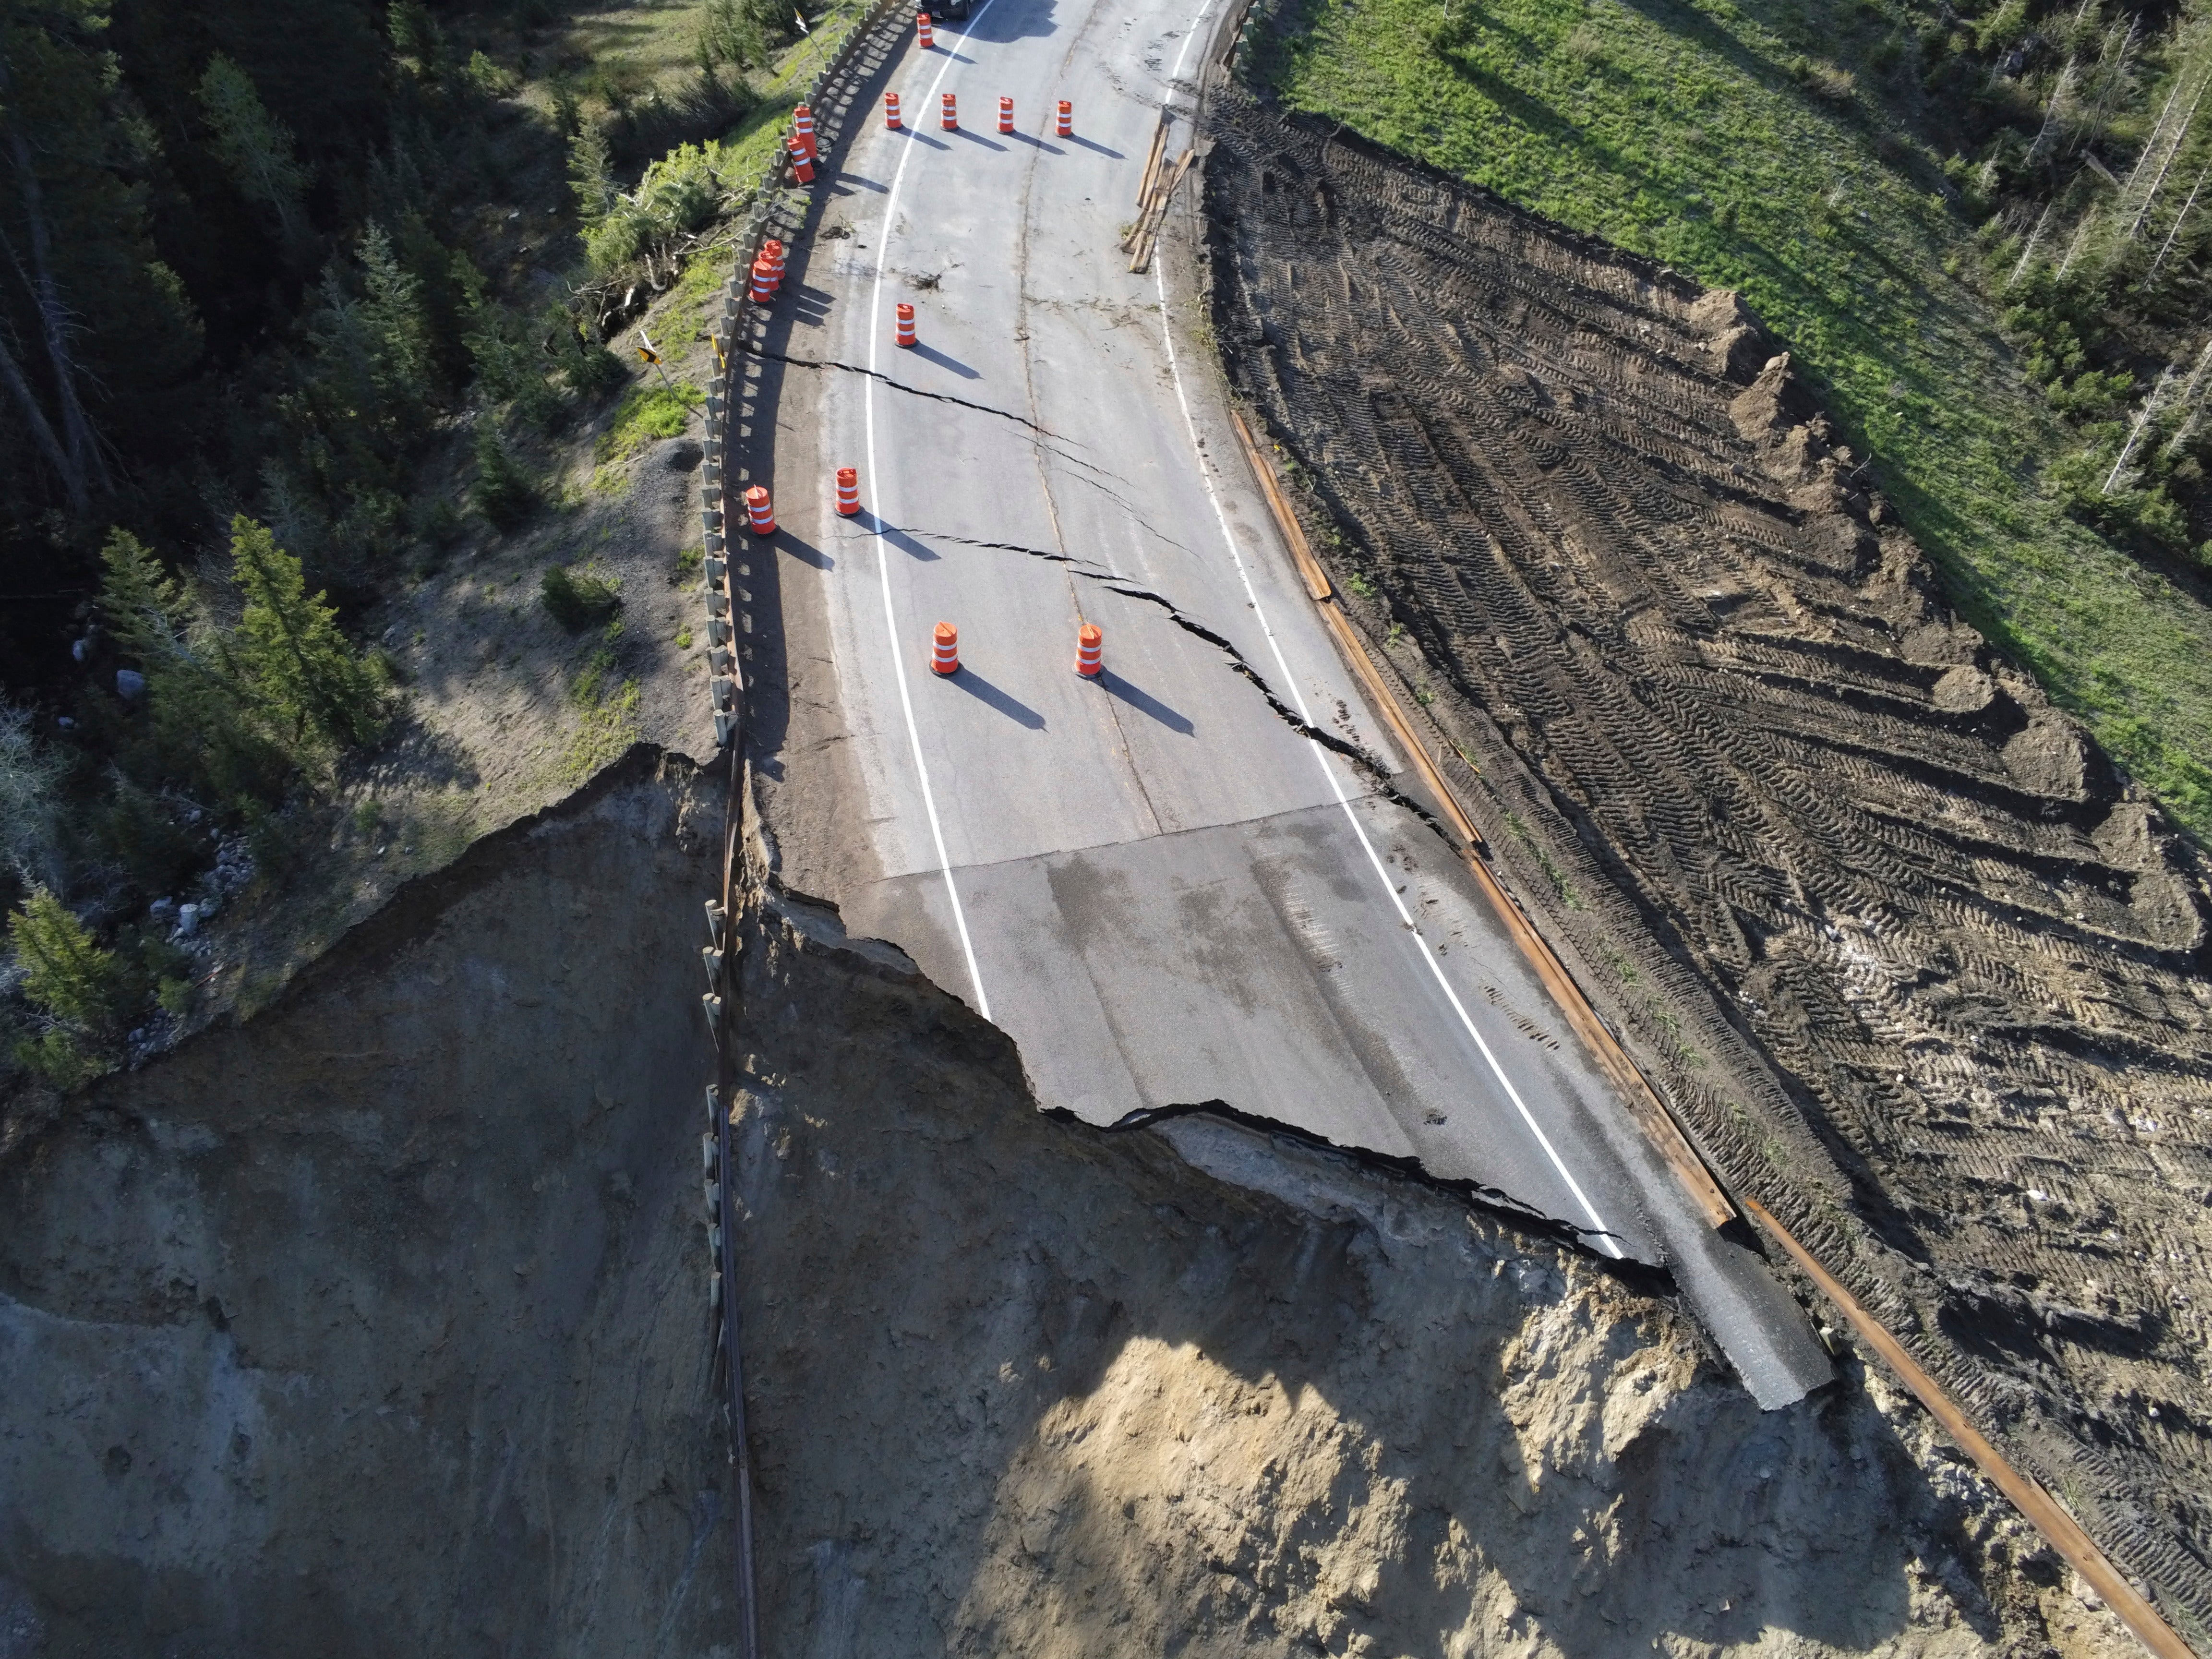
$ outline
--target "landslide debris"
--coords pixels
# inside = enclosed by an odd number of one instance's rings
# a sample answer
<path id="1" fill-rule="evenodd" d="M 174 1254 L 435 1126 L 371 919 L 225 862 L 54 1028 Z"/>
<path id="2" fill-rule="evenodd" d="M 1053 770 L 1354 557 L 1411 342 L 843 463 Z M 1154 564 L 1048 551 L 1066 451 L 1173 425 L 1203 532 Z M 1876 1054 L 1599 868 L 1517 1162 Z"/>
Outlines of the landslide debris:
<path id="1" fill-rule="evenodd" d="M 1841 1384 L 1781 1412 L 1762 1413 L 1674 1307 L 1624 1286 L 1594 1260 L 1344 1156 L 1202 1115 L 1116 1135 L 1036 1112 L 1012 1044 L 883 945 L 847 945 L 827 909 L 771 897 L 746 944 L 738 1130 L 742 1291 L 768 1653 L 828 1655 L 1443 1655 L 2127 1653 L 2131 1638 L 2075 1600 L 2052 1557 L 1905 1404 L 1890 1416 L 1881 1381 L 1850 1364 Z"/>
<path id="2" fill-rule="evenodd" d="M 1006 1041 L 880 946 L 847 945 L 828 913 L 778 899 L 746 927 L 743 1282 L 769 1653 L 802 1655 L 1200 1653 L 1686 1653 L 2120 1656 L 2128 1642 L 1972 1475 L 1855 1366 L 1821 1399 L 1760 1414 L 1677 1312 L 1569 1252 L 1389 1175 L 1209 1119 L 1115 1136 L 1038 1114 Z M 257 1018 L 200 1034 L 7 1150 L 0 1180 L 0 1652 L 13 1659 L 251 1659 L 258 1655 L 732 1654 L 729 1472 L 710 1366 L 700 1173 L 699 901 L 714 884 L 720 794 L 680 760 L 641 750 L 575 799 L 489 838 L 345 937 Z"/>
<path id="3" fill-rule="evenodd" d="M 2212 1628 L 2212 1389 L 2203 1366 L 2212 1294 L 2212 1031 L 2207 1031 L 2207 863 L 2023 673 L 1953 611 L 1934 568 L 1790 371 L 1788 356 L 1735 300 L 1322 128 L 1286 120 L 1234 83 L 1211 93 L 1206 185 L 1214 325 L 1233 380 L 1273 428 L 1346 605 L 1428 714 L 1496 859 L 1722 1170 L 1820 1250 L 2018 1459 L 2045 1480 L 2186 1628 Z"/>

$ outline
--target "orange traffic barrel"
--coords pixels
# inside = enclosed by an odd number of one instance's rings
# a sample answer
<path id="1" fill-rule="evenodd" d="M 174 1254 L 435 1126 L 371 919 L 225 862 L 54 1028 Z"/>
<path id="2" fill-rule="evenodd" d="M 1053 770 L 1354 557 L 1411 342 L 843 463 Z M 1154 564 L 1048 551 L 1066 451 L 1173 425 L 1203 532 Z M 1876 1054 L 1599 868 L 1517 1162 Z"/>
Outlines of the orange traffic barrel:
<path id="1" fill-rule="evenodd" d="M 941 94 L 941 125 L 944 131 L 956 131 L 958 125 L 956 96 L 952 92 L 946 92 Z"/>
<path id="2" fill-rule="evenodd" d="M 1013 98 L 1007 95 L 1001 95 L 999 100 L 998 130 L 1003 134 L 1012 134 L 1014 131 Z"/>
<path id="3" fill-rule="evenodd" d="M 793 112 L 794 137 L 799 137 L 810 160 L 817 155 L 813 118 L 810 107 L 803 103 L 797 106 Z"/>
<path id="4" fill-rule="evenodd" d="M 756 485 L 746 489 L 744 497 L 749 518 L 750 528 L 754 534 L 763 536 L 773 534 L 776 529 L 769 492 L 764 486 Z"/>
<path id="5" fill-rule="evenodd" d="M 902 120 L 899 94 L 889 91 L 885 95 L 885 125 L 887 128 L 896 130 L 902 128 Z"/>
<path id="6" fill-rule="evenodd" d="M 751 268 L 750 297 L 756 305 L 764 307 L 769 306 L 775 290 L 775 278 L 771 269 L 764 259 L 757 258 Z"/>
<path id="7" fill-rule="evenodd" d="M 800 184 L 811 184 L 814 176 L 812 163 L 797 137 L 793 135 L 787 142 L 792 161 L 794 179 Z"/>
<path id="8" fill-rule="evenodd" d="M 934 625 L 932 665 L 933 672 L 941 676 L 951 676 L 959 670 L 957 629 L 951 623 L 940 622 Z"/>
<path id="9" fill-rule="evenodd" d="M 858 514 L 860 507 L 856 468 L 849 467 L 838 468 L 836 474 L 836 511 L 840 515 L 851 516 Z"/>
<path id="10" fill-rule="evenodd" d="M 913 347 L 917 343 L 914 307 L 910 303 L 900 302 L 896 305 L 895 343 L 901 347 Z"/>
<path id="11" fill-rule="evenodd" d="M 768 266 L 772 288 L 779 289 L 786 268 L 783 246 L 779 240 L 770 238 L 763 242 L 759 258 Z"/>
<path id="12" fill-rule="evenodd" d="M 933 24 L 931 16 L 924 11 L 917 15 L 917 31 L 919 46 L 926 51 L 933 48 Z"/>
<path id="13" fill-rule="evenodd" d="M 1085 623 L 1079 629 L 1079 646 L 1075 666 L 1077 673 L 1087 677 L 1097 677 L 1102 671 L 1101 653 L 1103 639 L 1102 630 L 1096 625 Z"/>
<path id="14" fill-rule="evenodd" d="M 1070 100 L 1062 100 L 1058 102 L 1057 113 L 1056 137 L 1068 137 L 1073 136 L 1073 122 L 1072 104 Z"/>

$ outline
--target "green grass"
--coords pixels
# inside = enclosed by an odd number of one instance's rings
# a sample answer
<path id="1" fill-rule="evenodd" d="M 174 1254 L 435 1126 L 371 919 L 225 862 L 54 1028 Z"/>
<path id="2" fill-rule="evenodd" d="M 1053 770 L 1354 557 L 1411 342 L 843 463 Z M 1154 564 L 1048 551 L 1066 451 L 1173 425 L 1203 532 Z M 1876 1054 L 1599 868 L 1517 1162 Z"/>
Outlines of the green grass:
<path id="1" fill-rule="evenodd" d="M 606 643 L 597 649 L 568 685 L 569 697 L 581 713 L 580 725 L 567 743 L 556 770 L 560 781 L 573 786 L 584 781 L 624 752 L 641 733 L 641 690 L 635 678 L 624 678 L 617 688 L 611 684 L 617 660 L 611 644 L 618 631 L 611 625 Z"/>
<path id="2" fill-rule="evenodd" d="M 1856 448 L 1874 453 L 1881 485 L 1943 574 L 1963 614 L 2028 669 L 2199 837 L 2212 836 L 2212 611 L 2190 592 L 2072 520 L 2038 486 L 2041 469 L 2075 443 L 2021 374 L 1970 276 L 1980 265 L 1972 229 L 1944 203 L 1928 159 L 1878 137 L 1886 121 L 1872 104 L 1875 70 L 1856 64 L 1859 84 L 1804 53 L 1843 9 L 1715 0 L 1312 0 L 1310 31 L 1261 51 L 1257 67 L 1293 107 L 1334 118 L 1376 142 L 1490 188 L 1535 211 L 1738 292 L 1784 342 Z"/>
<path id="3" fill-rule="evenodd" d="M 635 455 L 653 442 L 681 435 L 689 425 L 690 412 L 705 402 L 702 389 L 687 380 L 667 384 L 655 374 L 634 384 L 625 394 L 608 433 L 599 441 L 598 457 L 602 463 L 619 462 Z"/>

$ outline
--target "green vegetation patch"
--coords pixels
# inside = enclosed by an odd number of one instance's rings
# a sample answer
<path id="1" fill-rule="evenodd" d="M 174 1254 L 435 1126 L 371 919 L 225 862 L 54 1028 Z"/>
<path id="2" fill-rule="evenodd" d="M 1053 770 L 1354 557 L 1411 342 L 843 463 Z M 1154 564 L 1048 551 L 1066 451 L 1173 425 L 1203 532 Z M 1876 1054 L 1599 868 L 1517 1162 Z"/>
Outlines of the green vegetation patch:
<path id="1" fill-rule="evenodd" d="M 697 386 L 687 381 L 667 383 L 656 378 L 635 384 L 625 395 L 608 433 L 600 441 L 598 453 L 602 463 L 619 462 L 635 455 L 653 442 L 681 435 L 689 425 L 690 412 L 704 404 L 704 394 Z"/>
<path id="2" fill-rule="evenodd" d="M 1886 128 L 1871 82 L 1898 54 L 1880 5 L 1819 55 L 1804 46 L 1841 15 L 1776 3 L 1667 0 L 1636 8 L 1603 0 L 1312 0 L 1297 27 L 1255 41 L 1250 67 L 1294 108 L 1324 117 L 1556 220 L 1739 292 L 1786 344 L 1852 443 L 1875 455 L 1884 489 L 1943 573 L 1962 613 L 2089 724 L 2103 744 L 2199 836 L 2212 835 L 2212 612 L 2189 591 L 2067 516 L 2058 480 L 2043 477 L 2077 441 L 2023 373 L 1989 302 L 1960 273 L 1980 270 L 1971 228 L 1948 202 L 1940 169 Z"/>
<path id="3" fill-rule="evenodd" d="M 568 742 L 556 770 L 561 781 L 570 786 L 579 784 L 623 754 L 641 735 L 640 686 L 635 678 L 624 678 L 617 687 L 610 684 L 617 659 L 611 644 L 597 650 L 569 685 L 569 696 L 583 715 L 579 727 Z"/>

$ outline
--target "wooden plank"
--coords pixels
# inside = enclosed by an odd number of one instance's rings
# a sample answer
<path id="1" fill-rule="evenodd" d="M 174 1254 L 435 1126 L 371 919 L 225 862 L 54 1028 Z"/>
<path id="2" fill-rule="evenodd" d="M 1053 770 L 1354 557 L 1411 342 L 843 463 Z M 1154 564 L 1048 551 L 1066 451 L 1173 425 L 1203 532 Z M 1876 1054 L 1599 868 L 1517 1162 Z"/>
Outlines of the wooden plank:
<path id="1" fill-rule="evenodd" d="M 1170 119 L 1169 110 L 1164 105 L 1149 149 L 1137 198 L 1139 219 L 1147 210 L 1164 148 Z"/>
<path id="2" fill-rule="evenodd" d="M 1243 446 L 1257 461 L 1255 470 L 1271 510 L 1283 532 L 1310 597 L 1318 602 L 1331 599 L 1334 591 L 1327 574 L 1310 549 L 1300 524 L 1280 489 L 1272 462 L 1263 456 L 1241 415 L 1232 405 L 1230 412 Z"/>
<path id="3" fill-rule="evenodd" d="M 1149 262 L 1158 232 L 1182 177 L 1193 163 L 1196 151 L 1188 149 L 1172 168 L 1159 190 L 1146 218 L 1139 222 L 1133 253 L 1128 269 L 1133 272 L 1143 270 Z"/>

